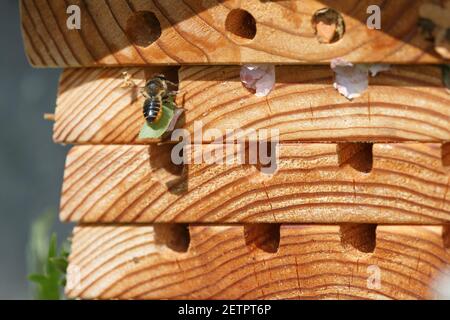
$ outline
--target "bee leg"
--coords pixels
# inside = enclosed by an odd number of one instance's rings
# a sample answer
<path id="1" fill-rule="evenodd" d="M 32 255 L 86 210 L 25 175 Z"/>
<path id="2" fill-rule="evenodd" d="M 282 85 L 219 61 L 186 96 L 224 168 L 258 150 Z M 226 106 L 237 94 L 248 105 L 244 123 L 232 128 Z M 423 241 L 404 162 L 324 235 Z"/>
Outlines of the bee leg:
<path id="1" fill-rule="evenodd" d="M 166 78 L 164 74 L 155 74 L 154 76 L 155 78 L 159 78 L 168 84 L 175 86 L 179 86 L 178 85 L 171 81 Z"/>
<path id="2" fill-rule="evenodd" d="M 172 104 L 176 107 L 177 106 L 175 100 L 171 97 L 173 96 L 169 96 L 167 95 L 163 97 L 162 100 L 163 105 Z"/>
<path id="3" fill-rule="evenodd" d="M 140 91 L 141 94 L 147 99 L 151 98 L 150 97 L 149 95 L 145 90 L 145 88 L 141 88 Z"/>
<path id="4" fill-rule="evenodd" d="M 175 99 L 173 98 L 180 92 L 178 91 L 169 91 L 171 92 L 167 92 L 162 98 L 164 104 L 171 103 L 175 103 Z"/>
<path id="5" fill-rule="evenodd" d="M 176 95 L 180 93 L 180 91 L 176 90 L 178 91 L 171 91 L 167 92 L 165 96 L 170 97 L 176 96 Z"/>
<path id="6" fill-rule="evenodd" d="M 169 99 L 170 97 L 169 96 L 165 96 L 165 98 L 164 96 L 162 100 L 163 104 L 169 103 L 167 102 L 171 102 L 173 101 Z"/>
<path id="7" fill-rule="evenodd" d="M 166 79 L 166 83 L 172 86 L 177 87 L 178 87 L 178 84 L 175 83 L 171 81 L 167 80 Z"/>

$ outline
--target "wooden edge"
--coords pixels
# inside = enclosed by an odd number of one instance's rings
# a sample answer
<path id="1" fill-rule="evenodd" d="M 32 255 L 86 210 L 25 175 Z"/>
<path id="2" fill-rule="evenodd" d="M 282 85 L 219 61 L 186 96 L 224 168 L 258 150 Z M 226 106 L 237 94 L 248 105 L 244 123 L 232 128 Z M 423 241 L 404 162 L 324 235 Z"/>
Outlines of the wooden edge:
<path id="1" fill-rule="evenodd" d="M 288 144 L 268 145 L 262 143 L 255 149 L 211 149 L 222 146 L 198 145 L 185 149 L 184 156 L 196 152 L 203 157 L 189 157 L 177 159 L 181 149 L 170 145 L 130 146 L 79 146 L 72 148 L 67 157 L 60 209 L 60 220 L 90 223 L 136 223 L 173 222 L 203 223 L 236 222 L 334 223 L 347 222 L 397 224 L 439 224 L 450 220 L 450 180 L 448 164 L 442 161 L 447 157 L 440 144 L 377 144 L 351 143 L 329 144 Z M 258 158 L 257 153 L 265 154 L 264 150 L 272 150 L 269 158 Z M 190 162 L 181 165 L 173 164 L 177 160 Z"/>
<path id="2" fill-rule="evenodd" d="M 96 299 L 425 299 L 442 298 L 446 293 L 442 291 L 449 278 L 450 251 L 443 244 L 442 227 L 354 225 L 340 226 L 298 225 L 195 226 L 181 229 L 172 225 L 142 226 L 82 226 L 75 229 L 69 266 L 66 293 L 69 298 Z M 173 243 L 183 244 L 182 250 Z"/>
<path id="3" fill-rule="evenodd" d="M 58 0 L 20 0 L 23 36 L 27 55 L 32 65 L 42 67 L 77 67 L 162 64 L 231 64 L 254 63 L 301 63 L 306 64 L 327 63 L 334 58 L 340 57 L 352 62 L 423 63 L 442 63 L 443 59 L 434 49 L 434 44 L 427 34 L 419 29 L 419 11 L 424 0 L 402 0 L 385 2 L 381 0 L 363 0 L 317 1 L 313 0 L 271 1 L 262 2 L 258 0 L 238 1 L 233 0 L 200 2 L 196 0 L 179 1 L 175 0 L 155 1 L 117 1 L 79 0 L 71 1 L 70 5 Z M 345 27 L 342 39 L 330 44 L 318 42 L 312 21 L 314 13 L 325 7 L 331 7 L 341 14 Z M 368 27 L 368 8 L 371 4 L 380 6 L 380 29 Z"/>
<path id="4" fill-rule="evenodd" d="M 142 112 L 143 98 L 139 93 L 139 87 L 155 74 L 162 73 L 173 81 L 179 81 L 180 93 L 177 97 L 177 106 L 184 109 L 184 115 L 178 120 L 177 127 L 185 129 L 193 141 L 194 130 L 200 134 L 195 143 L 207 143 L 216 138 L 221 140 L 229 130 L 228 139 L 234 140 L 240 135 L 252 140 L 251 133 L 267 130 L 278 130 L 280 141 L 324 142 L 349 141 L 372 141 L 387 142 L 412 141 L 433 142 L 450 141 L 450 96 L 443 86 L 441 68 L 436 66 L 393 66 L 390 70 L 369 78 L 369 87 L 361 96 L 350 101 L 338 93 L 333 86 L 333 71 L 327 66 L 276 66 L 276 85 L 267 97 L 257 97 L 240 83 L 240 66 L 197 66 L 177 68 L 163 67 L 153 68 L 68 69 L 64 71 L 59 86 L 53 137 L 55 142 L 67 144 L 144 144 L 160 140 L 139 140 L 139 132 L 145 121 Z M 122 72 L 127 72 L 136 86 L 122 89 L 123 80 Z M 172 139 L 169 134 L 164 141 Z"/>

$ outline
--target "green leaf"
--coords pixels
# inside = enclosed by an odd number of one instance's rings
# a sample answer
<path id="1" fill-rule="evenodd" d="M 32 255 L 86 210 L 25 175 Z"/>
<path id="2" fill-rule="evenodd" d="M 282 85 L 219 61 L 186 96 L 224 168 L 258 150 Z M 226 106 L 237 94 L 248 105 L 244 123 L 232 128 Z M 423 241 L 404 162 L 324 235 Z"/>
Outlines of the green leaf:
<path id="1" fill-rule="evenodd" d="M 49 250 L 48 253 L 48 258 L 55 257 L 57 254 L 57 235 L 54 233 L 52 233 L 50 240 Z"/>
<path id="2" fill-rule="evenodd" d="M 49 236 L 51 232 L 52 226 L 57 218 L 57 214 L 52 210 L 50 210 L 40 215 L 35 219 L 31 225 L 27 247 L 27 263 L 28 273 L 44 273 L 46 265 L 48 255 L 49 245 Z"/>
<path id="3" fill-rule="evenodd" d="M 35 298 L 41 300 L 56 300 L 61 298 L 62 293 L 62 289 L 65 283 L 65 277 L 68 264 L 68 258 L 70 250 L 70 241 L 64 241 L 58 250 L 57 234 L 53 233 L 49 238 L 50 228 L 52 222 L 55 218 L 50 219 L 51 215 L 47 214 L 38 218 L 32 226 L 32 232 L 28 249 L 32 269 L 31 273 L 28 277 L 29 281 L 37 284 L 33 286 Z M 40 246 L 35 246 L 38 241 Z M 46 248 L 45 252 L 42 248 Z"/>
<path id="4" fill-rule="evenodd" d="M 48 254 L 47 263 L 47 273 L 51 275 L 58 271 L 57 270 L 53 263 L 51 261 L 52 258 L 56 257 L 57 253 L 57 237 L 55 233 L 54 232 L 51 236 L 50 241 Z"/>
<path id="5" fill-rule="evenodd" d="M 48 279 L 44 275 L 38 274 L 31 274 L 26 278 L 31 281 L 40 284 L 44 284 Z"/>
<path id="6" fill-rule="evenodd" d="M 54 258 L 49 258 L 50 261 L 53 266 L 55 266 L 58 271 L 64 274 L 65 274 L 67 269 L 68 263 L 67 259 L 64 257 L 52 257 Z"/>
<path id="7" fill-rule="evenodd" d="M 175 106 L 172 102 L 162 105 L 162 114 L 160 120 L 155 123 L 151 123 L 145 122 L 139 134 L 139 139 L 151 139 L 160 138 L 167 130 L 169 126 L 174 115 Z"/>

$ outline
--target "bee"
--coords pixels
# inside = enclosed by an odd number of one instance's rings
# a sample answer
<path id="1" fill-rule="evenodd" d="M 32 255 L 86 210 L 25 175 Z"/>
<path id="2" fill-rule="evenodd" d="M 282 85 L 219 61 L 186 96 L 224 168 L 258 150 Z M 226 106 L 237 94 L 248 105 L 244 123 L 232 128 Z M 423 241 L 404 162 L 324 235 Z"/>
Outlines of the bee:
<path id="1" fill-rule="evenodd" d="M 170 103 L 169 99 L 173 97 L 177 94 L 177 91 L 169 90 L 169 86 L 176 87 L 176 84 L 166 79 L 165 76 L 160 74 L 147 81 L 144 88 L 141 89 L 141 93 L 146 99 L 143 105 L 143 111 L 144 117 L 148 123 L 157 123 L 161 117 L 162 113 L 162 108 L 163 104 Z"/>
<path id="2" fill-rule="evenodd" d="M 146 82 L 145 86 L 141 88 L 140 92 L 145 98 L 143 105 L 143 113 L 144 117 L 149 124 L 153 123 L 157 123 L 160 119 L 162 115 L 162 106 L 170 102 L 170 99 L 176 95 L 178 91 L 169 89 L 169 86 L 176 89 L 177 85 L 176 84 L 166 79 L 164 75 L 158 74 L 151 79 Z M 125 80 L 123 85 L 126 86 L 133 85 L 128 74 L 124 73 Z"/>

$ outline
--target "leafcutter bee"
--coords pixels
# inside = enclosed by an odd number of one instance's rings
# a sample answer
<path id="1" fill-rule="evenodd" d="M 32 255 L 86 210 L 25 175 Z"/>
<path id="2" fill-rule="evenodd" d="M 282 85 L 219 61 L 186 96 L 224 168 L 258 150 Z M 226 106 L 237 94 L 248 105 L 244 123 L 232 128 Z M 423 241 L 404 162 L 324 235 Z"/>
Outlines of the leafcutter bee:
<path id="1" fill-rule="evenodd" d="M 174 97 L 177 93 L 177 91 L 169 89 L 169 86 L 176 87 L 176 84 L 166 79 L 165 76 L 160 74 L 147 81 L 145 85 L 141 90 L 141 92 L 146 99 L 145 100 L 143 106 L 143 112 L 144 116 L 148 123 L 154 123 L 158 122 L 161 117 L 162 113 L 162 108 L 163 104 L 170 103 L 170 99 Z"/>
<path id="2" fill-rule="evenodd" d="M 140 92 L 145 98 L 143 106 L 143 115 L 149 124 L 156 123 L 160 120 L 163 112 L 163 105 L 173 102 L 170 100 L 179 92 L 173 89 L 177 88 L 177 84 L 167 80 L 163 74 L 158 74 L 146 82 L 145 86 L 141 88 Z M 135 85 L 128 73 L 123 72 L 124 80 L 122 87 L 127 87 Z"/>

